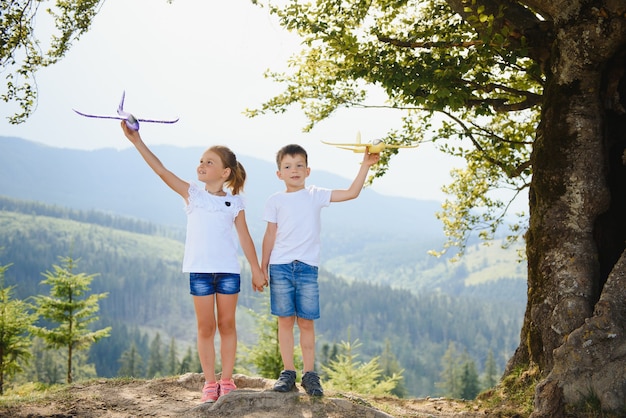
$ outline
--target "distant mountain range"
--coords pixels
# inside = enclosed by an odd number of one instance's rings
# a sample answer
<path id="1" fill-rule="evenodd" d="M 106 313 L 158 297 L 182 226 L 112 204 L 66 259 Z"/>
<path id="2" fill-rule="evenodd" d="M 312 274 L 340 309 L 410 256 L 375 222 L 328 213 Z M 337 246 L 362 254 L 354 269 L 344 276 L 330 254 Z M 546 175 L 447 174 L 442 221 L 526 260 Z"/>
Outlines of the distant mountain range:
<path id="1" fill-rule="evenodd" d="M 17 138 L 0 137 L 0 194 L 28 200 L 37 200 L 80 209 L 98 209 L 170 225 L 184 225 L 185 219 L 180 198 L 162 183 L 148 167 L 133 147 L 122 150 L 104 149 L 90 151 L 56 148 Z M 366 227 L 378 232 L 397 228 L 407 232 L 418 229 L 428 235 L 441 237 L 441 225 L 432 215 L 441 207 L 439 202 L 387 196 L 382 195 L 366 188 L 357 200 L 341 204 L 333 204 L 325 218 L 339 225 Z M 275 164 L 245 155 L 238 155 L 248 174 L 244 195 L 248 204 L 247 215 L 252 221 L 261 221 L 263 204 L 269 195 L 284 188 L 283 184 L 276 176 Z M 195 171 L 204 148 L 198 147 L 181 148 L 170 146 L 151 146 L 154 152 L 168 168 L 184 179 L 197 182 Z M 331 188 L 347 188 L 352 181 L 327 172 L 314 170 L 306 183 Z"/>
<path id="2" fill-rule="evenodd" d="M 382 195 L 366 188 L 356 200 L 332 204 L 323 211 L 322 265 L 333 273 L 351 280 L 361 280 L 409 288 L 415 291 L 422 289 L 436 289 L 455 294 L 464 293 L 464 279 L 474 273 L 473 281 L 482 282 L 477 272 L 463 262 L 450 265 L 444 258 L 438 259 L 426 254 L 428 250 L 441 248 L 444 238 L 441 224 L 434 215 L 440 208 L 439 202 Z M 35 201 L 81 210 L 98 210 L 183 229 L 185 222 L 182 200 L 152 172 L 135 149 L 104 149 L 89 151 L 52 147 L 14 137 L 0 137 L 0 195 L 18 199 Z M 248 224 L 259 249 L 265 227 L 262 217 L 264 202 L 273 193 L 283 188 L 283 183 L 276 176 L 275 164 L 245 155 L 237 155 L 249 175 L 244 194 Z M 153 146 L 152 149 L 168 168 L 187 181 L 196 181 L 195 169 L 204 148 L 196 147 Z M 525 271 L 514 262 L 514 251 L 494 253 L 492 249 L 491 261 L 499 268 L 490 267 L 489 280 L 501 278 L 525 278 Z M 314 169 L 307 183 L 335 189 L 348 187 L 352 180 Z M 483 250 L 470 248 L 469 253 Z"/>

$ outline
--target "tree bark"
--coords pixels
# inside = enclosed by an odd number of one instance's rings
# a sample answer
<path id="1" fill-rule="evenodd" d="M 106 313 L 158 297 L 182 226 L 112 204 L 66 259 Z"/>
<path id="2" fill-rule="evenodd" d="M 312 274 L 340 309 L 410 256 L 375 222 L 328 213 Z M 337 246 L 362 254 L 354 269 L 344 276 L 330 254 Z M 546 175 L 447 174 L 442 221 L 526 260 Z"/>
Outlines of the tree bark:
<path id="1" fill-rule="evenodd" d="M 554 17 L 555 40 L 546 72 L 547 76 L 541 122 L 538 128 L 532 155 L 533 175 L 529 196 L 530 218 L 527 236 L 528 276 L 528 301 L 519 346 L 507 367 L 507 373 L 518 367 L 538 367 L 543 379 L 536 388 L 534 418 L 564 416 L 566 409 L 592 397 L 599 400 L 602 410 L 615 411 L 626 408 L 626 336 L 624 332 L 626 284 L 626 256 L 622 256 L 626 240 L 625 169 L 621 158 L 624 151 L 626 131 L 615 127 L 626 127 L 626 102 L 619 93 L 623 82 L 624 58 L 620 51 L 626 48 L 624 5 L 607 2 L 594 2 L 593 8 L 575 0 L 560 12 L 569 14 Z"/>
<path id="2" fill-rule="evenodd" d="M 604 287 L 600 301 L 596 304 L 593 316 L 585 320 L 584 324 L 569 335 L 567 339 L 554 353 L 554 365 L 548 377 L 538 385 L 536 393 L 536 405 L 533 417 L 551 417 L 549 408 L 541 408 L 543 400 L 553 399 L 550 395 L 551 387 L 560 389 L 554 397 L 556 401 L 574 405 L 582 401 L 598 401 L 603 410 L 625 412 L 626 386 L 625 374 L 626 366 L 626 340 L 625 336 L 626 312 L 626 253 L 619 260 Z"/>

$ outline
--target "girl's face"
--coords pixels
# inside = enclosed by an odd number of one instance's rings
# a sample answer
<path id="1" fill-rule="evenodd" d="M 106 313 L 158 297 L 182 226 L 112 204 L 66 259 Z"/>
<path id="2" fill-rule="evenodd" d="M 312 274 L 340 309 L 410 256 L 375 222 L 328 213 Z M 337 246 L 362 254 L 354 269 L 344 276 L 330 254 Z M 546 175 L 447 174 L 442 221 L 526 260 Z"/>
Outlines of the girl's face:
<path id="1" fill-rule="evenodd" d="M 230 174 L 230 169 L 224 167 L 224 165 L 218 154 L 212 151 L 208 150 L 204 152 L 201 158 L 200 163 L 197 168 L 198 181 L 199 180 L 205 183 L 213 183 L 217 181 L 225 182 Z"/>
<path id="2" fill-rule="evenodd" d="M 310 168 L 308 168 L 304 156 L 300 155 L 284 155 L 280 164 L 280 168 L 277 172 L 278 178 L 284 181 L 288 191 L 296 191 L 305 187 L 305 181 L 310 173 Z"/>

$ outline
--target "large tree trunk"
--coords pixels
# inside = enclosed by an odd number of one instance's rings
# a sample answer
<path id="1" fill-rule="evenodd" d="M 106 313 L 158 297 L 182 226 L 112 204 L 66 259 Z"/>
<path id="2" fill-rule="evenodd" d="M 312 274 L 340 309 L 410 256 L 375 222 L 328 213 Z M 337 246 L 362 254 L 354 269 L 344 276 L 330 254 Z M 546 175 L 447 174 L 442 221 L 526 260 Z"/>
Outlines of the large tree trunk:
<path id="1" fill-rule="evenodd" d="M 519 347 L 507 368 L 507 373 L 519 366 L 539 368 L 543 379 L 537 387 L 533 417 L 557 417 L 564 416 L 565 410 L 592 398 L 599 400 L 602 409 L 616 411 L 626 407 L 626 335 L 624 331 L 626 315 L 626 256 L 621 257 L 626 241 L 626 177 L 622 157 L 626 142 L 626 94 L 619 95 L 623 77 L 624 59 L 620 52 L 626 45 L 624 12 L 607 11 L 595 4 L 600 9 L 578 10 L 579 15 L 554 16 L 556 41 L 553 46 L 542 114 L 532 155 L 533 177 L 530 192 L 530 221 L 527 236 L 528 278 L 528 302 Z"/>

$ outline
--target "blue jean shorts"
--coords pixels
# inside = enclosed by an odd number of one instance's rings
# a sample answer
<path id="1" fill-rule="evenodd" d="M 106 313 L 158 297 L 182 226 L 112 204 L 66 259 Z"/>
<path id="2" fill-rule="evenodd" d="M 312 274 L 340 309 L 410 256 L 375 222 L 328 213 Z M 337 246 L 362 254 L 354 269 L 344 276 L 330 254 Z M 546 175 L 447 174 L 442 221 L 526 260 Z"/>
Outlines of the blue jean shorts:
<path id="1" fill-rule="evenodd" d="M 194 296 L 203 296 L 212 295 L 216 293 L 223 294 L 236 294 L 240 292 L 240 274 L 230 273 L 190 273 L 190 293 Z"/>
<path id="2" fill-rule="evenodd" d="M 300 318 L 312 320 L 320 318 L 320 312 L 318 278 L 318 267 L 297 261 L 287 264 L 274 264 L 269 266 L 270 284 L 270 297 L 271 313 L 276 316 L 287 317 L 296 316 Z"/>

